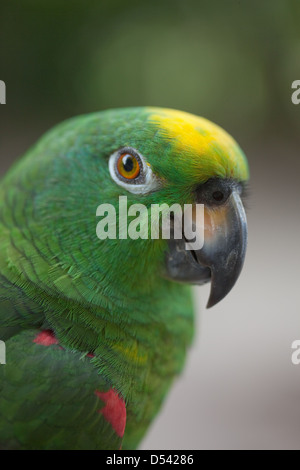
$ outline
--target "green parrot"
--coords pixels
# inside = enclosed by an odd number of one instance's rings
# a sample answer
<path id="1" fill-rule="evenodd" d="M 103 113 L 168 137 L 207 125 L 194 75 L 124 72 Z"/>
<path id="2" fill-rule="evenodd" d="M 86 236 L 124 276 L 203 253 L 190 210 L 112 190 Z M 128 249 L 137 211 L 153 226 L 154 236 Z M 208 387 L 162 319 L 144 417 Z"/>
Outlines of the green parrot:
<path id="1" fill-rule="evenodd" d="M 0 338 L 6 346 L 6 364 L 0 365 L 0 449 L 133 449 L 138 446 L 159 409 L 175 377 L 181 372 L 194 333 L 194 313 L 190 284 L 212 283 L 208 307 L 215 305 L 231 290 L 243 266 L 247 241 L 247 224 L 242 200 L 249 175 L 247 160 L 239 146 L 224 130 L 207 120 L 184 112 L 161 108 L 139 107 L 109 110 L 70 119 L 46 133 L 6 174 L 0 184 Z M 199 249 L 188 248 L 188 238 L 164 237 L 126 237 L 119 221 L 120 197 L 125 197 L 128 205 L 141 204 L 150 212 L 153 205 L 191 204 L 193 209 L 201 204 L 204 208 L 204 245 Z M 123 236 L 98 238 L 97 227 L 100 220 L 97 207 L 108 203 L 116 213 L 115 229 L 122 230 Z M 195 223 L 193 210 L 189 222 Z M 128 216 L 128 225 L 134 219 Z"/>

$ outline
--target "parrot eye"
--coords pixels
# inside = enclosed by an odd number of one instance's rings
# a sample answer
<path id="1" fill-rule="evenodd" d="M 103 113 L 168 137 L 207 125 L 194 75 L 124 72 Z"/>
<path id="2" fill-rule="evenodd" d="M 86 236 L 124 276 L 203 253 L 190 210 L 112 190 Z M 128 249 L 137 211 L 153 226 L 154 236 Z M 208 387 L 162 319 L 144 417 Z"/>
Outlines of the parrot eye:
<path id="1" fill-rule="evenodd" d="M 120 186 L 135 194 L 145 194 L 159 188 L 159 181 L 154 175 L 149 165 L 141 154 L 137 150 L 130 147 L 124 147 L 113 153 L 109 159 L 109 169 L 112 179 Z"/>
<path id="2" fill-rule="evenodd" d="M 119 173 L 123 178 L 128 179 L 134 179 L 138 177 L 140 173 L 140 164 L 137 158 L 129 153 L 123 153 L 125 154 L 121 154 L 117 161 L 117 169 Z"/>

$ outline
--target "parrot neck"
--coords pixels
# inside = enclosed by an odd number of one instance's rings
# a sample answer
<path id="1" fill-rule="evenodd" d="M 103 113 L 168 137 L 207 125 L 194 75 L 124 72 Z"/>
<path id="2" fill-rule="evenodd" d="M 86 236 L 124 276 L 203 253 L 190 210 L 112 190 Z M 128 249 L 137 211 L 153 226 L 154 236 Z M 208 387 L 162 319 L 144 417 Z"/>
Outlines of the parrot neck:
<path id="1" fill-rule="evenodd" d="M 92 361 L 99 372 L 125 399 L 130 401 L 139 399 L 138 395 L 145 394 L 162 395 L 158 383 L 166 384 L 166 375 L 170 379 L 182 369 L 184 363 L 185 353 L 191 341 L 193 332 L 193 308 L 190 287 L 166 281 L 161 279 L 154 291 L 144 292 L 139 296 L 127 296 L 126 301 L 120 302 L 120 294 L 114 296 L 114 292 L 109 292 L 107 297 L 111 300 L 105 304 L 88 306 L 69 300 L 62 315 L 61 299 L 52 299 L 51 306 L 46 313 L 49 327 L 53 329 L 61 345 L 67 348 L 79 350 L 87 354 L 91 352 L 94 356 Z"/>

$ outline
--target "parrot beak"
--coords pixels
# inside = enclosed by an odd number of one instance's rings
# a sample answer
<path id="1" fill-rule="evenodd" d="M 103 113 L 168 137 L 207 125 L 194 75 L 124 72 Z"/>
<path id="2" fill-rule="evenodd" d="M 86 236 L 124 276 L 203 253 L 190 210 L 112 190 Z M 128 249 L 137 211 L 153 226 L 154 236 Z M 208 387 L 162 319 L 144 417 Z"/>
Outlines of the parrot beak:
<path id="1" fill-rule="evenodd" d="M 203 247 L 197 250 L 191 249 L 192 245 L 190 241 L 185 240 L 170 240 L 166 263 L 168 278 L 182 282 L 201 285 L 211 280 L 211 287 L 210 296 L 207 304 L 207 308 L 214 306 L 228 294 L 236 282 L 241 272 L 244 262 L 247 243 L 247 222 L 244 207 L 237 191 L 233 191 L 223 205 L 214 207 L 204 206 L 204 226 L 199 227 L 195 224 L 194 215 L 192 215 L 192 224 L 198 230 L 202 230 L 204 241 Z"/>

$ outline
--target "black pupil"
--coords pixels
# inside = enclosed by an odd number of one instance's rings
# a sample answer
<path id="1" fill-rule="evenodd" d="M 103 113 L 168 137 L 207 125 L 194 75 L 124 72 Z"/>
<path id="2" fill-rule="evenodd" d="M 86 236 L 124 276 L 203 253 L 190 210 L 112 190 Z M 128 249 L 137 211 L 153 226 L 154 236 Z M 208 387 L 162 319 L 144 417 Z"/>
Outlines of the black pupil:
<path id="1" fill-rule="evenodd" d="M 127 155 L 123 157 L 122 161 L 124 169 L 127 172 L 131 172 L 133 170 L 134 166 L 134 164 L 132 156 L 128 155 Z"/>
<path id="2" fill-rule="evenodd" d="M 219 202 L 223 200 L 224 198 L 224 194 L 220 191 L 215 191 L 212 195 L 214 200 Z"/>

